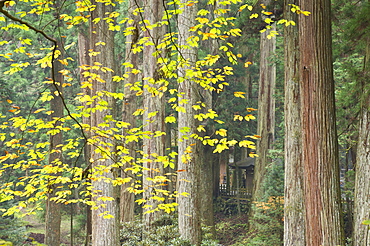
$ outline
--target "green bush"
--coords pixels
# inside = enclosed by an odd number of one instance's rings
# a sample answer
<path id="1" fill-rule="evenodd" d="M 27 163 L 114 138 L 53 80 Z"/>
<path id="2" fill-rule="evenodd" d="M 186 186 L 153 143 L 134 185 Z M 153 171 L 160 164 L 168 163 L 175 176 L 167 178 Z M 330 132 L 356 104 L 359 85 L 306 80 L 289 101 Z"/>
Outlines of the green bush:
<path id="1" fill-rule="evenodd" d="M 26 228 L 22 221 L 14 216 L 2 216 L 2 213 L 0 213 L 0 240 L 9 241 L 13 243 L 15 245 L 21 245 L 26 239 Z M 4 202 L 0 204 L 2 208 L 8 208 L 12 205 L 8 202 Z"/>
<path id="2" fill-rule="evenodd" d="M 190 242 L 180 238 L 180 235 L 178 231 L 178 225 L 176 219 L 168 215 L 164 215 L 161 219 L 153 223 L 155 225 L 153 229 L 149 231 L 144 230 L 144 226 L 142 222 L 138 220 L 131 222 L 123 223 L 122 228 L 120 232 L 120 238 L 121 246 L 184 246 L 191 246 Z M 212 240 L 209 234 L 210 228 L 204 228 L 205 233 L 204 238 L 202 245 L 207 246 L 217 246 L 219 245 L 216 241 Z"/>
<path id="3" fill-rule="evenodd" d="M 221 213 L 226 216 L 230 216 L 237 215 L 238 213 L 238 208 L 236 199 L 231 198 L 229 199 L 224 199 L 220 197 L 219 197 L 214 201 L 215 213 Z M 250 203 L 245 203 L 241 202 L 240 205 L 241 210 L 240 208 L 242 214 L 247 214 L 250 208 Z"/>
<path id="4" fill-rule="evenodd" d="M 233 246 L 246 245 L 264 245 L 268 246 L 272 245 L 276 246 L 283 245 L 283 238 L 284 222 L 283 224 L 284 208 L 283 200 L 284 192 L 284 167 L 282 159 L 275 159 L 275 161 L 268 166 L 265 178 L 263 184 L 263 188 L 265 192 L 264 197 L 253 205 L 254 216 L 249 223 L 252 224 L 256 231 L 249 232 L 250 236 L 247 242 L 242 242 L 245 244 L 236 244 Z"/>
<path id="5" fill-rule="evenodd" d="M 134 245 L 139 246 L 191 246 L 190 242 L 180 239 L 177 228 L 177 224 L 161 225 L 150 231 L 143 230 L 144 226 L 141 221 L 135 221 L 133 222 L 124 223 L 122 229 L 120 233 L 120 240 L 122 246 L 130 246 Z"/>

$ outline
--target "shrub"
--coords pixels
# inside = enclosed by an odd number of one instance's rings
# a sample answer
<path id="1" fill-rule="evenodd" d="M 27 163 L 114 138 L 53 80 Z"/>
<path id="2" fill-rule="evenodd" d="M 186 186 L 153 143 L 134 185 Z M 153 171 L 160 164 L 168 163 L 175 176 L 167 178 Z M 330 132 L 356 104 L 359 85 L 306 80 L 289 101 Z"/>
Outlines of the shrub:
<path id="1" fill-rule="evenodd" d="M 178 231 L 178 225 L 176 219 L 168 215 L 164 215 L 158 220 L 153 223 L 153 229 L 149 231 L 143 230 L 144 226 L 141 220 L 136 220 L 132 222 L 123 223 L 122 228 L 120 232 L 120 238 L 121 246 L 133 246 L 131 245 L 140 246 L 191 246 L 190 242 L 180 238 L 180 235 Z M 209 228 L 205 228 L 205 235 L 203 240 L 202 245 L 207 246 L 215 246 L 219 245 L 216 241 L 212 240 L 208 234 Z"/>
<path id="2" fill-rule="evenodd" d="M 283 235 L 284 225 L 283 221 L 284 211 L 284 203 L 283 199 L 284 193 L 284 167 L 282 159 L 278 159 L 268 167 L 264 181 L 263 186 L 265 193 L 263 199 L 253 204 L 254 208 L 254 215 L 250 222 L 256 230 L 249 233 L 250 237 L 243 245 L 264 245 L 268 246 L 273 245 L 283 245 Z M 241 245 L 243 244 L 237 244 L 234 246 Z"/>

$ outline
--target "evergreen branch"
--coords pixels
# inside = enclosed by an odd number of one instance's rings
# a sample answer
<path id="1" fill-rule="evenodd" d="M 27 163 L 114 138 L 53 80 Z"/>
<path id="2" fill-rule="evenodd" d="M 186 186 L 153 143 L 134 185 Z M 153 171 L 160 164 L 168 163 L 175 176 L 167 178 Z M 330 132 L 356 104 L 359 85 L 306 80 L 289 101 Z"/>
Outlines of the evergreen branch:
<path id="1" fill-rule="evenodd" d="M 0 1 L 0 13 L 1 13 L 10 19 L 21 24 L 23 24 L 27 26 L 29 28 L 37 33 L 41 34 L 43 36 L 50 41 L 56 46 L 57 45 L 57 41 L 53 38 L 49 36 L 43 31 L 39 29 L 38 29 L 27 22 L 23 21 L 23 20 L 16 17 L 12 15 L 7 11 L 3 9 L 5 1 Z"/>
<path id="2" fill-rule="evenodd" d="M 88 139 L 84 132 L 83 128 L 81 124 L 71 113 L 71 112 L 67 106 L 64 98 L 62 95 L 62 93 L 59 88 L 55 81 L 55 72 L 54 65 L 55 57 L 55 53 L 57 49 L 58 44 L 57 40 L 46 34 L 44 31 L 37 28 L 33 26 L 27 22 L 12 15 L 7 11 L 2 8 L 4 8 L 5 0 L 1 0 L 0 3 L 0 13 L 1 13 L 10 19 L 21 24 L 23 24 L 32 30 L 41 35 L 54 44 L 54 47 L 52 53 L 52 67 L 51 71 L 52 75 L 53 85 L 61 98 L 64 107 L 67 111 L 67 113 L 77 124 L 80 128 L 83 136 L 85 140 L 86 143 Z"/>

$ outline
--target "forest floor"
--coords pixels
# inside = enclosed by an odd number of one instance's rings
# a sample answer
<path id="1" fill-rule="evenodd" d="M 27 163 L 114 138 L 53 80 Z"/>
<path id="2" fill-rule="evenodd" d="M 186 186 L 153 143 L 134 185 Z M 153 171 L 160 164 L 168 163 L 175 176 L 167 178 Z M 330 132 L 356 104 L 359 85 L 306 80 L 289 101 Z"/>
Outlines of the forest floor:
<path id="1" fill-rule="evenodd" d="M 227 246 L 235 244 L 236 242 L 240 242 L 244 239 L 248 237 L 247 235 L 248 229 L 248 219 L 247 214 L 236 215 L 230 216 L 226 216 L 220 213 L 221 214 L 215 214 L 216 232 L 217 238 L 222 245 Z"/>
<path id="2" fill-rule="evenodd" d="M 28 215 L 24 217 L 24 221 L 26 222 L 27 234 L 29 235 L 29 239 L 27 239 L 27 242 L 23 245 L 35 245 L 31 243 L 33 240 L 38 242 L 40 243 L 44 243 L 45 231 L 45 224 L 43 220 L 39 218 L 35 215 Z M 71 244 L 70 243 L 69 238 L 70 238 L 70 234 L 69 219 L 67 218 L 62 218 L 61 225 L 61 243 L 66 246 Z"/>

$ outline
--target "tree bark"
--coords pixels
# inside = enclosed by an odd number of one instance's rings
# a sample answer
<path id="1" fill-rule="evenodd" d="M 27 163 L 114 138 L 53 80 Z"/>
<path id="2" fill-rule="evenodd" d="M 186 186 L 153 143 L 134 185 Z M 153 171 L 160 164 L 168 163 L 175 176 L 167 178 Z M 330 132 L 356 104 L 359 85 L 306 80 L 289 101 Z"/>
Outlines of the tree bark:
<path id="1" fill-rule="evenodd" d="M 88 55 L 89 45 L 88 30 L 89 29 L 83 26 L 79 28 L 78 39 L 78 45 L 80 73 L 80 82 L 81 86 L 87 82 L 85 77 L 83 74 L 86 70 L 81 67 L 84 65 L 88 65 L 90 59 Z M 92 228 L 91 217 L 91 209 L 88 205 L 86 208 L 86 231 L 85 246 L 90 245 L 91 241 Z M 85 167 L 89 170 L 85 170 L 91 173 L 90 161 L 91 155 L 91 146 L 86 143 L 84 147 L 84 157 Z M 91 117 L 83 117 L 81 122 L 85 125 L 91 126 Z M 81 89 L 83 95 L 87 95 L 91 97 L 91 91 L 89 87 L 85 87 Z M 84 133 L 87 138 L 90 138 L 90 129 L 84 129 Z M 84 110 L 89 110 L 87 109 L 91 107 L 85 102 L 81 104 L 84 106 Z"/>
<path id="2" fill-rule="evenodd" d="M 95 142 L 92 148 L 92 174 L 93 200 L 98 208 L 92 210 L 92 245 L 97 246 L 115 246 L 119 245 L 119 227 L 118 196 L 117 188 L 113 186 L 111 182 L 105 182 L 103 179 L 112 180 L 118 176 L 112 166 L 115 162 L 115 158 L 113 154 L 115 150 L 113 137 L 104 132 L 110 129 L 114 125 L 108 119 L 114 115 L 114 102 L 113 97 L 107 95 L 105 92 L 114 92 L 113 72 L 101 70 L 101 67 L 115 68 L 114 53 L 114 33 L 108 30 L 108 25 L 103 19 L 96 23 L 90 21 L 90 46 L 96 54 L 91 56 L 91 65 L 101 64 L 99 69 L 89 71 L 97 77 L 91 77 L 92 85 L 92 95 L 98 97 L 93 104 L 93 108 L 99 106 L 107 106 L 102 110 L 92 110 L 91 117 L 91 126 L 98 129 L 93 132 L 92 141 Z M 96 9 L 92 13 L 91 20 L 105 16 L 107 12 L 113 12 L 113 7 L 93 0 L 92 4 L 96 5 Z M 114 218 L 104 218 L 104 214 L 109 214 L 114 216 Z M 95 45 L 99 42 L 104 42 L 106 45 Z M 107 197 L 113 200 L 103 200 Z M 99 172 L 97 170 L 104 170 Z"/>
<path id="3" fill-rule="evenodd" d="M 196 122 L 194 118 L 194 112 L 192 107 L 198 99 L 197 84 L 186 74 L 186 70 L 192 68 L 195 64 L 197 56 L 196 48 L 192 47 L 187 47 L 187 39 L 192 35 L 189 31 L 190 27 L 195 26 L 195 19 L 197 8 L 197 4 L 191 5 L 186 5 L 186 1 L 180 1 L 184 4 L 183 11 L 178 17 L 178 29 L 179 35 L 178 40 L 178 44 L 180 51 L 180 61 L 186 64 L 180 64 L 178 72 L 179 78 L 183 78 L 183 81 L 180 81 L 178 89 L 179 98 L 178 99 L 180 107 L 183 107 L 185 112 L 179 112 L 178 117 L 179 140 L 178 145 L 179 160 L 178 163 L 178 193 L 180 194 L 178 198 L 178 216 L 179 230 L 181 237 L 188 240 L 193 244 L 199 245 L 201 241 L 199 190 L 200 162 L 201 148 L 200 143 L 189 136 L 196 132 Z M 186 196 L 182 195 L 184 192 L 190 194 Z"/>
<path id="4" fill-rule="evenodd" d="M 216 168 L 215 160 L 214 155 L 210 146 L 201 146 L 203 150 L 200 154 L 201 154 L 200 158 L 202 158 L 201 164 L 200 177 L 200 194 L 202 194 L 200 197 L 201 221 L 207 226 L 211 227 L 211 233 L 215 236 L 214 219 L 213 196 L 214 172 Z"/>
<path id="5" fill-rule="evenodd" d="M 274 141 L 275 129 L 275 97 L 276 65 L 271 59 L 275 54 L 276 44 L 276 38 L 274 37 L 268 39 L 269 30 L 268 30 L 261 34 L 260 41 L 260 60 L 259 83 L 258 108 L 258 118 L 257 134 L 262 137 L 257 142 L 257 152 L 258 156 L 256 160 L 254 172 L 254 190 L 252 200 L 255 201 L 261 199 L 264 193 L 262 186 L 264 176 L 266 172 L 266 168 L 270 161 L 268 157 L 268 151 L 273 148 L 272 146 Z M 264 0 L 260 3 L 267 6 L 271 4 L 271 0 Z M 271 30 L 276 30 L 274 24 Z"/>
<path id="6" fill-rule="evenodd" d="M 314 246 L 325 245 L 343 245 L 343 224 L 341 216 L 341 200 L 339 184 L 339 169 L 337 136 L 335 120 L 334 89 L 332 58 L 331 21 L 330 0 L 302 0 L 299 5 L 301 9 L 312 12 L 308 17 L 301 14 L 299 18 L 300 78 L 302 99 L 301 103 L 302 131 L 302 145 L 304 173 L 304 197 L 306 212 L 306 245 Z"/>
<path id="7" fill-rule="evenodd" d="M 136 127 L 136 120 L 133 114 L 136 109 L 137 99 L 135 93 L 131 88 L 132 85 L 139 80 L 138 75 L 132 72 L 131 74 L 132 68 L 126 66 L 125 72 L 129 77 L 125 80 L 124 93 L 125 97 L 122 108 L 122 115 L 123 121 L 130 123 L 130 127 L 132 128 Z M 128 17 L 135 21 L 132 23 L 128 22 L 127 27 L 135 28 L 132 35 L 128 35 L 126 38 L 126 51 L 125 58 L 126 62 L 131 63 L 134 69 L 138 69 L 139 55 L 133 53 L 132 49 L 139 39 L 138 20 L 138 16 L 133 14 L 133 10 L 136 8 L 135 1 L 131 0 L 129 4 Z M 134 212 L 135 198 L 134 193 L 129 192 L 127 188 L 131 186 L 134 180 L 133 178 L 131 181 L 122 185 L 120 197 L 120 221 L 125 222 L 134 221 Z M 123 143 L 125 148 L 128 149 L 128 155 L 132 157 L 132 161 L 135 161 L 136 153 L 136 146 L 135 142 L 130 142 L 128 143 Z M 131 167 L 132 163 L 125 163 L 123 167 L 122 178 L 131 178 L 135 175 L 130 171 L 125 171 L 125 169 Z M 131 133 L 127 132 L 122 135 L 128 135 Z M 126 128 L 124 131 L 128 131 Z"/>
<path id="8" fill-rule="evenodd" d="M 51 200 L 51 198 L 56 197 L 55 192 L 56 194 L 58 184 L 54 184 L 51 180 L 49 186 L 49 191 L 46 202 L 45 235 L 45 241 L 46 245 L 53 245 L 57 246 L 60 245 L 60 235 L 61 213 L 62 204 Z M 63 92 L 62 86 L 63 80 L 63 76 L 59 71 L 63 69 L 62 64 L 56 58 L 53 62 L 53 75 L 55 80 L 51 86 L 51 94 L 53 95 L 53 99 L 50 102 L 50 110 L 54 112 L 51 115 L 51 121 L 54 121 L 54 128 L 61 125 L 61 123 L 58 119 L 63 117 L 63 109 L 64 109 L 61 95 L 59 93 Z M 60 166 L 62 163 L 62 153 L 61 146 L 63 143 L 63 135 L 61 130 L 59 133 L 50 136 L 50 151 L 48 164 L 52 166 Z M 63 55 L 62 47 L 62 43 L 58 41 L 58 49 Z M 60 175 L 60 173 L 55 173 L 56 176 Z"/>
<path id="9" fill-rule="evenodd" d="M 302 148 L 301 113 L 301 99 L 299 75 L 299 59 L 300 59 L 298 39 L 298 30 L 297 26 L 287 26 L 284 30 L 285 75 L 285 106 L 284 110 L 285 124 L 285 175 L 284 210 L 284 246 L 302 246 L 306 245 L 305 240 L 305 212 L 303 200 L 303 178 L 304 176 L 302 162 Z M 291 3 L 298 5 L 295 1 L 284 0 L 284 19 L 298 22 L 298 18 L 297 14 L 291 12 Z"/>
<path id="10" fill-rule="evenodd" d="M 164 156 L 165 144 L 165 135 L 154 136 L 156 132 L 160 132 L 165 133 L 164 112 L 164 105 L 163 88 L 167 86 L 161 79 L 161 73 L 158 64 L 158 58 L 163 56 L 163 52 L 158 50 L 157 46 L 164 34 L 164 27 L 154 27 L 152 30 L 147 27 L 143 35 L 155 44 L 153 45 L 144 46 L 143 53 L 145 56 L 145 62 L 143 62 L 144 90 L 144 106 L 145 112 L 143 116 L 144 132 L 150 133 L 150 138 L 143 138 L 144 165 L 143 176 L 143 186 L 145 190 L 143 197 L 146 201 L 147 208 L 144 209 L 143 219 L 147 228 L 163 214 L 158 210 L 158 206 L 161 202 L 151 197 L 157 196 L 162 197 L 163 195 L 156 190 L 159 184 L 149 180 L 154 178 L 163 174 L 163 163 L 157 160 L 157 156 Z M 162 1 L 156 0 L 148 0 L 146 3 L 145 14 L 144 12 L 145 19 L 149 21 L 149 25 L 153 25 L 162 19 L 163 11 L 163 5 Z M 156 209 L 159 211 L 146 213 L 147 211 Z M 159 51 L 159 54 L 155 56 L 154 52 Z M 149 115 L 155 113 L 154 117 Z"/>
<path id="11" fill-rule="evenodd" d="M 201 222 L 207 226 L 211 227 L 211 232 L 215 237 L 214 212 L 213 200 L 214 198 L 214 189 L 215 171 L 220 168 L 216 166 L 220 165 L 219 164 L 213 152 L 213 148 L 210 146 L 206 146 L 202 145 L 201 148 L 203 151 L 201 152 L 199 157 L 201 165 L 200 176 L 200 194 L 202 194 L 200 197 L 200 212 Z M 212 109 L 213 103 L 213 98 L 212 91 L 196 86 L 199 90 L 201 94 L 206 107 L 202 109 L 203 113 L 207 113 L 207 109 Z M 208 46 L 210 55 L 217 55 L 219 52 L 219 40 L 215 39 L 209 39 L 211 40 L 204 41 L 204 45 Z M 219 5 L 221 4 L 215 2 L 215 5 L 209 5 L 208 7 L 210 11 L 209 18 L 214 20 L 222 15 L 214 13 L 213 9 L 219 9 L 226 6 Z M 203 137 L 212 135 L 214 131 L 214 128 L 210 122 L 206 121 L 206 131 L 203 135 L 199 134 Z M 217 62 L 215 66 L 219 65 Z M 219 188 L 217 185 L 217 189 Z"/>
<path id="12" fill-rule="evenodd" d="M 369 225 L 361 224 L 366 220 L 370 220 L 370 182 L 369 178 L 370 172 L 370 89 L 369 85 L 370 73 L 370 38 L 367 38 L 367 42 L 365 54 L 365 58 L 364 75 L 362 79 L 363 96 L 361 104 L 361 117 L 359 127 L 359 136 L 357 152 L 355 186 L 354 209 L 354 218 L 353 245 L 357 246 L 364 245 L 370 245 L 370 236 Z"/>

